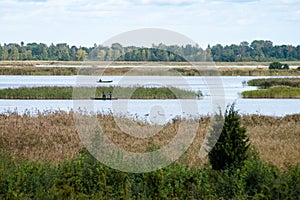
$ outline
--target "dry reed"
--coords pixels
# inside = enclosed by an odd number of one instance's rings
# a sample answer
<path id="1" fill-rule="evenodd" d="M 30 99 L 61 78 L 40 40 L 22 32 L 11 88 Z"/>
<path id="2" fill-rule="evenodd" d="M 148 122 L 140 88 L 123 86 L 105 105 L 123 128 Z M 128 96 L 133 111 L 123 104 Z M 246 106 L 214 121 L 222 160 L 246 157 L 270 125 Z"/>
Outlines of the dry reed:
<path id="1" fill-rule="evenodd" d="M 57 163 L 78 156 L 78 152 L 83 146 L 76 131 L 73 115 L 74 113 L 56 112 L 48 114 L 40 114 L 34 117 L 27 114 L 21 116 L 15 113 L 5 114 L 0 115 L 0 147 L 12 153 L 16 159 L 36 160 L 43 162 L 50 162 Z M 116 118 L 110 115 L 98 115 L 97 117 L 101 128 L 112 142 L 118 146 L 128 151 L 137 152 L 143 152 L 147 151 L 153 147 L 158 147 L 166 145 L 176 135 L 179 126 L 184 126 L 185 134 L 190 134 L 189 126 L 193 123 L 198 123 L 198 127 L 196 136 L 192 144 L 186 152 L 177 162 L 187 164 L 192 167 L 200 167 L 207 162 L 207 158 L 203 159 L 199 159 L 199 151 L 204 138 L 209 126 L 210 120 L 208 117 L 190 120 L 175 120 L 163 126 L 153 125 L 124 118 Z M 273 163 L 280 169 L 285 169 L 289 166 L 300 162 L 300 114 L 283 117 L 285 118 L 255 115 L 243 116 L 242 123 L 246 128 L 252 145 L 256 148 L 262 160 Z M 140 132 L 150 133 L 155 133 L 151 139 L 138 139 L 128 134 L 129 131 L 136 135 Z M 117 124 L 122 123 L 122 130 Z M 139 128 L 131 128 L 139 126 Z"/>

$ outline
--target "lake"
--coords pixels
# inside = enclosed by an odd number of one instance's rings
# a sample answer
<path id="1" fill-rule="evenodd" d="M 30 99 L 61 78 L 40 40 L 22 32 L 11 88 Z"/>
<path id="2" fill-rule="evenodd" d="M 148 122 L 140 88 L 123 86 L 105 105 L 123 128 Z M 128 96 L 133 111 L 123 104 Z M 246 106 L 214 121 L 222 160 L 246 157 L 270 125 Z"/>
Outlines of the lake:
<path id="1" fill-rule="evenodd" d="M 289 114 L 293 114 L 300 113 L 300 99 L 242 99 L 240 94 L 244 91 L 256 89 L 256 87 L 244 86 L 243 82 L 253 79 L 260 78 L 269 78 L 267 77 L 242 76 L 234 77 L 230 76 L 210 77 L 190 77 L 154 76 L 109 76 L 101 77 L 104 80 L 113 80 L 113 83 L 95 83 L 100 77 L 87 76 L 1 76 L 0 81 L 0 89 L 8 88 L 27 87 L 50 86 L 86 86 L 95 87 L 99 85 L 104 86 L 119 86 L 123 87 L 128 86 L 161 87 L 176 87 L 188 90 L 200 91 L 204 94 L 204 98 L 198 99 L 182 100 L 178 99 L 164 100 L 147 100 L 125 99 L 113 101 L 100 101 L 88 100 L 12 100 L 0 99 L 0 113 L 10 112 L 15 110 L 20 113 L 29 112 L 33 114 L 40 112 L 46 112 L 59 110 L 66 111 L 82 109 L 89 112 L 108 113 L 135 118 L 155 123 L 164 123 L 175 117 L 188 118 L 192 116 L 199 116 L 208 115 L 216 112 L 220 106 L 223 111 L 226 105 L 235 102 L 240 114 L 257 114 L 275 116 L 283 116 Z"/>

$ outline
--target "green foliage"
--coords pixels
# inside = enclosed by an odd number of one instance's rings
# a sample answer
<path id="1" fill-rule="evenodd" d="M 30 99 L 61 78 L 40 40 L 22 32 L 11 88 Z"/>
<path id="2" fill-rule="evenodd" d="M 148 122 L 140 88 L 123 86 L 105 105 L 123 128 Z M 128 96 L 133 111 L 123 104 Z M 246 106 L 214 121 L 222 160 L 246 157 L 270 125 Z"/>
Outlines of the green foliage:
<path id="1" fill-rule="evenodd" d="M 216 173 L 219 175 L 217 176 L 215 185 L 216 191 L 216 195 L 217 193 L 219 197 L 226 199 L 245 199 L 246 195 L 245 194 L 245 183 L 241 178 L 241 173 L 240 169 L 236 169 L 235 167 L 229 167 L 224 170 Z"/>
<path id="2" fill-rule="evenodd" d="M 277 79 L 271 78 L 267 78 L 269 79 L 255 79 L 248 81 L 248 85 L 251 86 L 256 86 L 264 88 L 268 88 L 272 86 L 285 86 L 296 87 L 300 87 L 300 78 L 275 78 Z"/>
<path id="3" fill-rule="evenodd" d="M 113 92 L 113 97 L 129 99 L 173 99 L 196 98 L 196 93 L 194 92 L 171 87 L 169 88 L 156 88 L 134 87 L 100 87 L 94 88 L 82 87 L 78 87 L 75 94 L 74 98 L 91 98 L 94 94 L 96 98 L 97 97 L 102 97 L 102 91 L 109 95 L 109 92 Z M 73 95 L 73 87 L 35 87 L 31 88 L 23 87 L 21 88 L 12 88 L 4 89 L 0 90 L 0 98 L 7 99 L 72 99 Z"/>
<path id="4" fill-rule="evenodd" d="M 216 143 L 213 147 L 209 154 L 209 160 L 211 164 L 213 169 L 218 170 L 223 170 L 227 168 L 236 167 L 240 167 L 247 158 L 248 157 L 249 139 L 246 134 L 246 129 L 243 127 L 241 127 L 241 119 L 239 114 L 234 108 L 234 103 L 230 107 L 226 109 L 224 122 L 221 133 Z M 214 141 L 214 134 L 217 133 L 220 127 L 214 126 L 212 131 L 212 135 L 210 138 L 210 146 Z"/>
<path id="5" fill-rule="evenodd" d="M 19 68 L 14 68 L 0 67 L 0 75 L 58 75 L 56 76 L 63 75 L 77 75 L 77 69 L 75 68 L 62 68 L 58 67 L 42 68 Z"/>
<path id="6" fill-rule="evenodd" d="M 268 79 L 256 79 L 248 81 L 248 85 L 255 86 L 257 86 L 261 88 L 267 88 L 265 89 L 256 90 L 248 91 L 244 91 L 242 94 L 244 98 L 300 98 L 300 79 L 298 78 L 282 78 L 274 79 L 270 78 Z"/>
<path id="7" fill-rule="evenodd" d="M 24 161 L 16 161 L 6 152 L 0 150 L 0 199 L 263 199 L 298 199 L 300 190 L 300 166 L 291 167 L 289 171 L 281 172 L 273 166 L 264 163 L 258 159 L 245 161 L 243 166 L 239 169 L 231 167 L 221 171 L 215 171 L 208 165 L 201 169 L 196 169 L 173 164 L 163 169 L 148 173 L 139 173 L 141 174 L 123 172 L 112 169 L 102 164 L 93 157 L 86 149 L 82 149 L 79 157 L 56 165 Z"/>
<path id="8" fill-rule="evenodd" d="M 242 96 L 245 98 L 300 98 L 300 88 L 291 87 L 287 86 L 275 86 L 267 89 L 254 90 L 250 91 L 246 91 L 242 92 Z"/>
<path id="9" fill-rule="evenodd" d="M 223 46 L 219 44 L 203 49 L 201 47 L 188 44 L 184 46 L 172 45 L 168 46 L 164 44 L 153 45 L 151 48 L 137 47 L 133 46 L 125 47 L 117 43 L 112 44 L 110 47 L 106 46 L 96 45 L 96 44 L 92 47 L 82 47 L 70 46 L 65 43 L 47 45 L 42 43 L 29 43 L 25 45 L 21 41 L 21 45 L 14 43 L 0 45 L 0 60 L 43 60 L 76 61 L 82 61 L 87 59 L 91 60 L 106 61 L 146 61 L 151 62 L 156 61 L 167 62 L 200 61 L 230 62 L 243 62 L 247 61 L 270 62 L 279 60 L 286 61 L 300 60 L 299 45 L 296 47 L 289 45 L 273 46 L 272 41 L 256 40 L 249 44 L 248 42 L 244 41 L 237 45 L 235 44 Z M 282 65 L 281 67 L 288 69 L 288 65 Z"/>
<path id="10" fill-rule="evenodd" d="M 289 69 L 289 65 L 287 64 L 283 64 L 279 62 L 273 62 L 269 65 L 269 69 Z"/>

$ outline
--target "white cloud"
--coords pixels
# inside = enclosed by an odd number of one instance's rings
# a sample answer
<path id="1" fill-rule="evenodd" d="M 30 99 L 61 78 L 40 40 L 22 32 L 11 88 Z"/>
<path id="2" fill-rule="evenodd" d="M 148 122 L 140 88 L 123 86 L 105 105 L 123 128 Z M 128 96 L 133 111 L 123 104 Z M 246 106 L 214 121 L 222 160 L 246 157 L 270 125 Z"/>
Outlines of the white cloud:
<path id="1" fill-rule="evenodd" d="M 237 22 L 239 25 L 243 25 L 243 26 L 252 24 L 254 21 L 250 19 L 246 18 L 242 19 L 238 19 Z"/>
<path id="2" fill-rule="evenodd" d="M 205 2 L 205 0 L 197 0 L 199 1 L 195 0 L 171 0 L 173 1 L 167 0 L 140 0 L 141 3 L 146 4 L 157 4 L 159 5 L 164 4 L 168 5 L 177 4 L 186 4 L 201 3 Z"/>
<path id="3" fill-rule="evenodd" d="M 276 1 L 268 0 L 244 0 L 240 1 L 234 0 L 176 0 L 172 1 L 162 0 L 106 0 L 102 1 L 94 0 L 87 1 L 83 0 L 49 0 L 44 2 L 33 0 L 28 1 L 6 0 L 0 0 L 0 18 L 1 34 L 0 43 L 12 41 L 30 40 L 31 41 L 38 40 L 48 42 L 62 41 L 83 44 L 87 43 L 92 44 L 96 42 L 98 43 L 107 39 L 112 36 L 122 32 L 140 28 L 147 28 L 151 27 L 160 28 L 165 28 L 180 32 L 189 36 L 200 43 L 208 44 L 217 41 L 218 43 L 245 40 L 249 40 L 259 37 L 265 37 L 269 39 L 283 37 L 296 41 L 297 36 L 292 36 L 299 32 L 300 27 L 296 20 L 299 20 L 299 16 L 300 4 L 293 0 L 280 0 Z M 290 30 L 292 25 L 294 32 L 286 33 L 281 33 L 276 36 L 278 27 L 284 27 Z M 287 25 L 287 20 L 295 20 Z"/>

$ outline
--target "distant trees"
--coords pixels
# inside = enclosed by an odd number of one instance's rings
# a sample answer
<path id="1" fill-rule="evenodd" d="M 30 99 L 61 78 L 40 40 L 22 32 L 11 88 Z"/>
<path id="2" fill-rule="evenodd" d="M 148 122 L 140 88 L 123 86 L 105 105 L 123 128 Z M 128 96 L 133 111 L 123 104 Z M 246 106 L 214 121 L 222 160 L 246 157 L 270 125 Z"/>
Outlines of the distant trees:
<path id="1" fill-rule="evenodd" d="M 152 45 L 152 47 L 137 47 L 133 46 L 123 47 L 120 43 L 115 43 L 110 46 L 95 45 L 92 47 L 82 47 L 70 46 L 65 43 L 48 45 L 41 43 L 29 43 L 25 45 L 23 41 L 19 44 L 13 43 L 0 45 L 0 60 L 47 60 L 70 61 L 82 61 L 86 59 L 94 60 L 107 61 L 164 61 L 179 62 L 187 60 L 190 61 L 205 61 L 228 62 L 259 61 L 271 62 L 276 61 L 287 61 L 300 60 L 300 45 L 296 46 L 286 45 L 274 46 L 272 42 L 267 40 L 255 40 L 251 43 L 244 41 L 237 45 L 235 44 L 223 46 L 220 43 L 213 46 L 208 45 L 206 49 L 188 44 L 184 46 L 172 45 L 168 46 L 164 44 Z"/>

